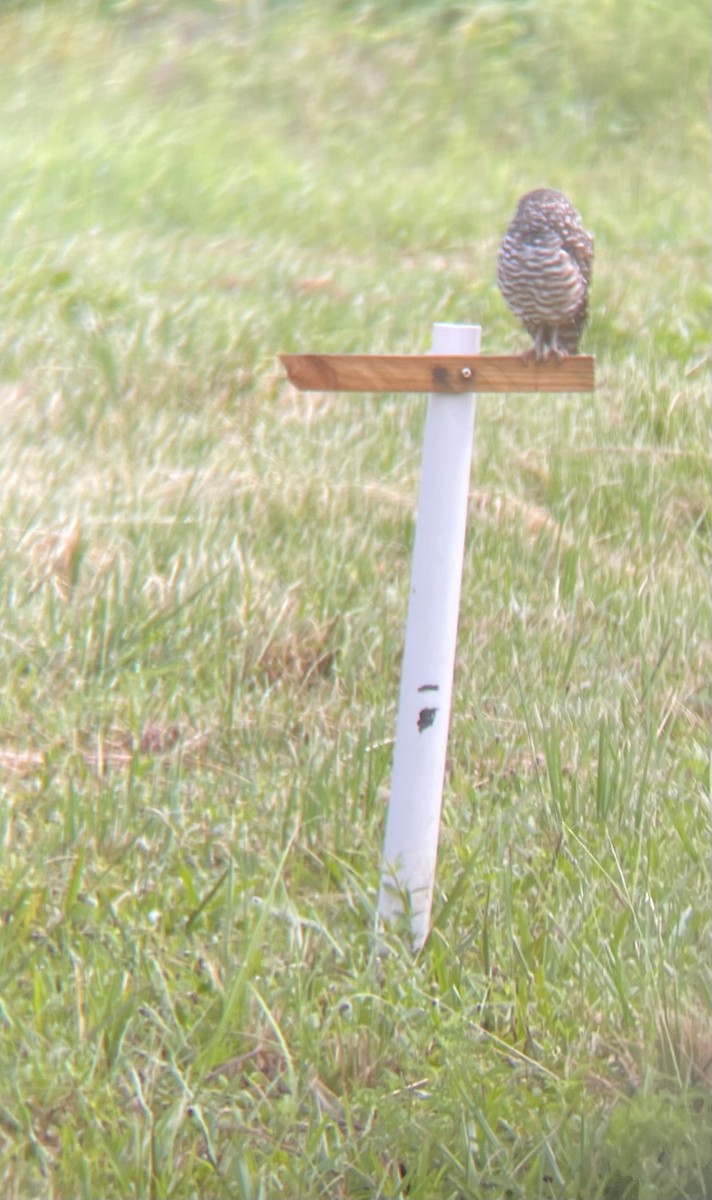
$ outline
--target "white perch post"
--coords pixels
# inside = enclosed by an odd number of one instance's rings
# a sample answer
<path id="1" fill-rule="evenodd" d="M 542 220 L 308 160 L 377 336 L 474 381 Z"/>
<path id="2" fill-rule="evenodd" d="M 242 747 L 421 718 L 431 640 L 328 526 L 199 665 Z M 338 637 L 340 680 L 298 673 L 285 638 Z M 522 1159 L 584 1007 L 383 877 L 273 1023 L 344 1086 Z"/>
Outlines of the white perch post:
<path id="1" fill-rule="evenodd" d="M 428 402 L 412 570 L 390 800 L 388 810 L 378 906 L 380 919 L 402 914 L 404 897 L 408 897 L 414 948 L 419 950 L 428 935 L 435 875 L 452 692 L 471 465 L 476 395 L 430 394 Z M 435 323 L 431 352 L 441 354 L 479 354 L 481 327 Z"/>

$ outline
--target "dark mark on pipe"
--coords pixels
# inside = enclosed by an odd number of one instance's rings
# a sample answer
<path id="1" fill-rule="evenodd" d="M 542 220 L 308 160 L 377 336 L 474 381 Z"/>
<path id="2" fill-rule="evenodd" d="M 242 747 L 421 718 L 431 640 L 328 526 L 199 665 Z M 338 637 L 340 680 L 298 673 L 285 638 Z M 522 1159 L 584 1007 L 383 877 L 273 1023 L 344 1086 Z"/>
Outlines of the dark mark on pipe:
<path id="1" fill-rule="evenodd" d="M 417 727 L 420 733 L 429 728 L 434 724 L 435 718 L 438 711 L 437 707 L 427 707 L 420 710 L 418 717 Z"/>

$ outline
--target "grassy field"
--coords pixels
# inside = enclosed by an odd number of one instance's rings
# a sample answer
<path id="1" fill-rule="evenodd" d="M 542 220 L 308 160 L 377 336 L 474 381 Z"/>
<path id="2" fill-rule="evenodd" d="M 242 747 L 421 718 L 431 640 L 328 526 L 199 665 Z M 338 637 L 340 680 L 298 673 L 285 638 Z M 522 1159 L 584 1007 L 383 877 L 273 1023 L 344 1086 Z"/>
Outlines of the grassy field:
<path id="1" fill-rule="evenodd" d="M 0 1189 L 4 1200 L 149 1200 L 409 1197 L 413 1200 L 708 1200 L 712 1197 L 710 795 L 709 227 L 706 6 L 699 0 L 523 3 L 69 3 L 56 2 L 0 9 L 0 560 Z M 520 192 L 543 183 L 567 190 L 597 237 L 591 324 L 582 349 L 598 356 L 596 396 L 481 397 L 433 934 L 415 962 L 398 929 L 383 960 L 374 955 L 374 911 L 388 787 L 425 399 L 295 394 L 274 357 L 283 349 L 424 351 L 435 319 L 482 323 L 484 352 L 514 351 L 527 344 L 495 288 L 495 250 Z"/>

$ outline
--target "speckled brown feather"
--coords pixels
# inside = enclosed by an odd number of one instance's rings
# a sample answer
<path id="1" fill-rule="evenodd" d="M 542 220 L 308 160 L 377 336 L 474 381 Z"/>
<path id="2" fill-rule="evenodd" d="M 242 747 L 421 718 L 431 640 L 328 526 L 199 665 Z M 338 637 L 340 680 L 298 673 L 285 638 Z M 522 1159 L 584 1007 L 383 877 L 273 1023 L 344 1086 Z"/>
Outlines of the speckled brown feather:
<path id="1" fill-rule="evenodd" d="M 534 340 L 534 354 L 538 359 L 551 354 L 577 354 L 580 337 L 588 318 L 588 296 L 593 264 L 593 237 L 584 228 L 578 211 L 562 193 L 552 189 L 538 189 L 523 196 L 500 246 L 497 271 L 498 282 L 505 300 L 513 313 L 520 318 Z"/>

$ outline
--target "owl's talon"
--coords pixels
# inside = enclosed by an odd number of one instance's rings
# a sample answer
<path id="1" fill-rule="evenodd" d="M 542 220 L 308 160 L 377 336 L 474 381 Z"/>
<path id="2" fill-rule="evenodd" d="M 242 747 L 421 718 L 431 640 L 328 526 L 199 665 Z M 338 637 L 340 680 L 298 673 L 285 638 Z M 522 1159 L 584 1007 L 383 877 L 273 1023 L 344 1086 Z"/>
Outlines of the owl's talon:
<path id="1" fill-rule="evenodd" d="M 540 348 L 533 346 L 520 352 L 518 356 L 521 362 L 527 364 L 535 363 L 537 364 L 551 361 L 552 359 L 558 364 L 570 356 L 567 351 L 562 350 L 557 347 L 551 346 Z"/>

